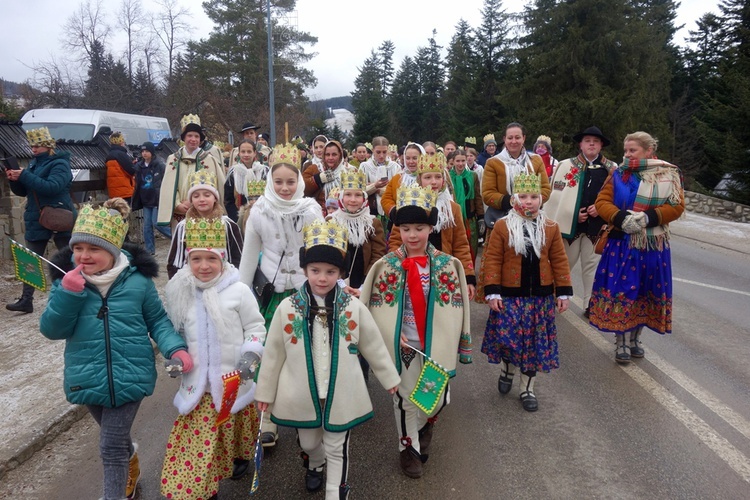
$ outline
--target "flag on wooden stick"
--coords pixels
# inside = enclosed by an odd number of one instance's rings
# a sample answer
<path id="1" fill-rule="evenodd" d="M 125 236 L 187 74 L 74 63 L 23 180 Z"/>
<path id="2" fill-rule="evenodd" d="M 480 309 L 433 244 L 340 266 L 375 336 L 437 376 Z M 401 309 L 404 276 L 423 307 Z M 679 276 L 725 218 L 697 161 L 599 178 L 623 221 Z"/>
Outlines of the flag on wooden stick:
<path id="1" fill-rule="evenodd" d="M 28 249 L 11 238 L 11 250 L 14 262 L 15 275 L 17 279 L 33 287 L 42 291 L 46 291 L 47 287 L 47 280 L 42 263 L 42 259 L 39 255 Z"/>
<path id="2" fill-rule="evenodd" d="M 437 406 L 448 383 L 450 376 L 448 372 L 441 366 L 430 358 L 423 352 L 411 346 L 409 346 L 423 356 L 424 360 L 422 369 L 416 385 L 409 398 L 412 403 L 428 415 L 431 415 Z"/>

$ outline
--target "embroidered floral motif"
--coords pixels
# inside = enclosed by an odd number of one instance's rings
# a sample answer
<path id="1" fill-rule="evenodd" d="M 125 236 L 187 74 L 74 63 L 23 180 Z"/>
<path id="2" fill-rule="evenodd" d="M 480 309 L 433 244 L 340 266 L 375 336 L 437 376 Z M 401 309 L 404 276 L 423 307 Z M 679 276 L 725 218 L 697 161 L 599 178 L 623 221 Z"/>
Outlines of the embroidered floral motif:
<path id="1" fill-rule="evenodd" d="M 579 177 L 583 170 L 575 166 L 572 166 L 569 172 L 564 176 L 567 181 L 569 187 L 575 187 L 580 181 Z"/>
<path id="2" fill-rule="evenodd" d="M 374 287 L 375 291 L 370 298 L 370 306 L 379 307 L 384 305 L 393 306 L 395 305 L 399 289 L 399 284 L 402 280 L 402 274 L 392 270 L 400 268 L 400 260 L 394 255 L 386 256 L 386 261 L 390 268 L 381 274 L 375 282 Z"/>
<path id="3" fill-rule="evenodd" d="M 451 257 L 447 254 L 439 253 L 433 257 L 432 262 L 433 268 L 431 274 L 433 277 L 433 286 L 436 291 L 435 295 L 436 299 L 435 302 L 440 306 L 450 305 L 454 307 L 462 307 L 463 303 L 459 281 L 457 276 L 453 270 L 444 270 L 450 262 Z"/>
<path id="4" fill-rule="evenodd" d="M 287 323 L 284 325 L 283 330 L 286 334 L 292 335 L 290 342 L 293 344 L 297 344 L 302 337 L 302 334 L 304 326 L 304 321 L 303 321 L 306 302 L 299 292 L 291 296 L 291 301 L 296 313 L 289 313 L 286 319 Z"/>

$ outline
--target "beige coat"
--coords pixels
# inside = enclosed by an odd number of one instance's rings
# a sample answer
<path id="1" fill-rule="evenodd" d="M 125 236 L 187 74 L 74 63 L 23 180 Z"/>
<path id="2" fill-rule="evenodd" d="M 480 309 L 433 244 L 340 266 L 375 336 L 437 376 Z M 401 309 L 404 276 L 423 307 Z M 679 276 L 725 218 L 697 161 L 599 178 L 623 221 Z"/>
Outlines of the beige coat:
<path id="1" fill-rule="evenodd" d="M 374 415 L 372 406 L 357 354 L 361 353 L 384 388 L 389 389 L 398 386 L 400 379 L 371 315 L 363 303 L 336 287 L 334 302 L 334 332 L 331 343 L 331 373 L 324 415 L 319 404 L 313 365 L 311 333 L 307 319 L 311 301 L 308 287 L 304 286 L 300 291 L 282 301 L 275 313 L 268 332 L 262 364 L 259 372 L 255 397 L 256 401 L 273 403 L 271 420 L 278 424 L 298 428 L 315 428 L 323 426 L 326 431 L 343 432 L 369 419 Z"/>

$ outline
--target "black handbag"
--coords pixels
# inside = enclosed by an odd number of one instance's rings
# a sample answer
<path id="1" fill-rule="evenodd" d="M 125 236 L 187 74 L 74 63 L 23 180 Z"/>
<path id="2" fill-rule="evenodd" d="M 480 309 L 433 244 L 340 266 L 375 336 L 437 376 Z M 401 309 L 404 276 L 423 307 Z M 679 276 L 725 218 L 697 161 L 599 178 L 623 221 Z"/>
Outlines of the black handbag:
<path id="1" fill-rule="evenodd" d="M 280 269 L 285 254 L 285 250 L 281 256 L 280 261 L 275 274 L 273 280 L 269 281 L 267 277 L 262 272 L 259 264 L 256 270 L 251 287 L 254 294 L 261 309 L 265 311 L 270 303 L 271 300 L 274 293 L 274 283 Z"/>
<path id="2" fill-rule="evenodd" d="M 491 230 L 499 219 L 506 216 L 509 212 L 506 210 L 498 209 L 491 207 L 487 207 L 484 216 L 485 225 L 487 229 Z"/>

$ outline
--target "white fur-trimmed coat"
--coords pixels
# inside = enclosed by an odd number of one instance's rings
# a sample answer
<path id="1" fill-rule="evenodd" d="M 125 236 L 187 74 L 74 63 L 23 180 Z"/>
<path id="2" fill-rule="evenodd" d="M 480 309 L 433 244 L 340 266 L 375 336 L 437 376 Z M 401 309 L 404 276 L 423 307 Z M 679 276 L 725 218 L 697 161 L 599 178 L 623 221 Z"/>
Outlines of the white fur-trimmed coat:
<path id="1" fill-rule="evenodd" d="M 183 323 L 174 325 L 184 338 L 193 361 L 193 369 L 182 377 L 181 385 L 174 399 L 174 404 L 182 415 L 190 413 L 196 406 L 205 392 L 210 392 L 218 412 L 223 396 L 222 375 L 234 371 L 243 353 L 251 351 L 262 356 L 266 333 L 264 319 L 254 296 L 247 285 L 239 281 L 239 272 L 231 265 L 225 276 L 215 287 L 218 293 L 224 327 L 222 331 L 217 331 L 208 320 L 206 308 L 202 300 L 202 290 L 196 290 L 194 307 L 187 309 Z M 255 383 L 247 380 L 241 385 L 231 413 L 236 413 L 254 401 Z M 190 286 L 187 280 L 192 278 L 189 267 L 180 270 L 173 279 L 183 286 Z M 166 305 L 170 315 L 184 305 L 175 303 L 175 297 L 168 293 L 166 299 Z"/>

